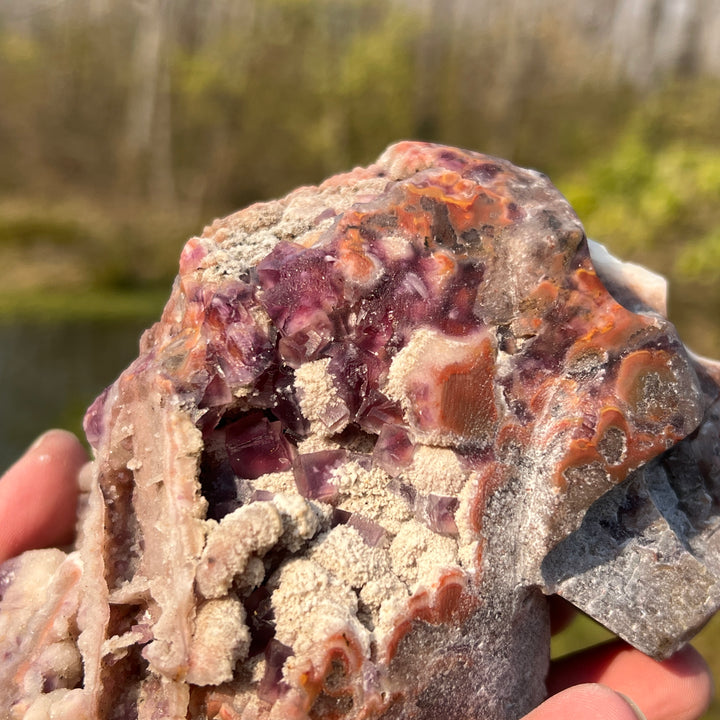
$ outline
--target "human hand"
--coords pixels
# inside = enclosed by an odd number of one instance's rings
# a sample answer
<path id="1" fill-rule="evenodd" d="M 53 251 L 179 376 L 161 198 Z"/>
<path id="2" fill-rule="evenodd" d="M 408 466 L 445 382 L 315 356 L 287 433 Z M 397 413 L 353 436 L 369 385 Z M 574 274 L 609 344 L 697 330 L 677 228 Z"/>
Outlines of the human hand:
<path id="1" fill-rule="evenodd" d="M 522 720 L 640 720 L 697 720 L 707 708 L 712 695 L 713 685 L 709 669 L 700 654 L 691 646 L 687 646 L 665 661 L 657 662 L 620 640 L 614 640 L 553 662 L 548 679 L 549 698 Z M 563 604 L 553 603 L 551 609 L 569 619 L 567 608 Z"/>
<path id="2" fill-rule="evenodd" d="M 656 662 L 620 641 L 614 641 L 554 662 L 548 680 L 550 698 L 526 716 L 522 720 L 636 720 L 641 717 L 626 699 L 631 698 L 648 720 L 697 720 L 706 708 L 712 693 L 712 682 L 706 663 L 693 648 L 688 646 L 664 662 Z M 77 497 L 77 475 L 87 459 L 83 447 L 71 433 L 54 429 L 40 437 L 31 447 L 0 479 L 0 562 L 27 549 L 67 543 L 73 538 Z M 567 607 L 554 602 L 554 615 L 568 617 Z"/>
<path id="3" fill-rule="evenodd" d="M 52 430 L 40 436 L 26 452 L 0 479 L 0 562 L 29 549 L 68 544 L 72 539 L 75 525 L 78 490 L 78 473 L 87 460 L 84 448 L 72 433 L 61 430 Z"/>

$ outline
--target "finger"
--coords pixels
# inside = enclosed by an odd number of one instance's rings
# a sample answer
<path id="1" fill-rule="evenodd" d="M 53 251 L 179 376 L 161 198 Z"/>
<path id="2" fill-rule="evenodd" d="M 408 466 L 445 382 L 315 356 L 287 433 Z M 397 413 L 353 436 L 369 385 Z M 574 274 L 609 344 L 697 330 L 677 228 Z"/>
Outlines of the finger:
<path id="1" fill-rule="evenodd" d="M 611 689 L 602 685 L 592 684 L 583 684 L 565 690 L 551 697 L 526 716 L 522 720 L 581 720 L 642 720 L 642 716 L 635 711 L 629 702 Z"/>
<path id="2" fill-rule="evenodd" d="M 77 477 L 81 468 L 87 461 L 85 450 L 73 434 L 62 430 L 52 430 L 39 438 L 31 447 L 0 479 L 0 562 L 28 549 L 69 543 L 73 537 L 78 490 Z"/>
<path id="3" fill-rule="evenodd" d="M 548 680 L 548 689 L 551 694 L 576 684 L 591 682 L 601 683 L 632 698 L 649 720 L 695 720 L 706 710 L 713 693 L 712 679 L 706 663 L 693 647 L 687 646 L 665 661 L 657 661 L 632 648 L 622 641 L 616 640 L 567 657 L 554 662 Z"/>

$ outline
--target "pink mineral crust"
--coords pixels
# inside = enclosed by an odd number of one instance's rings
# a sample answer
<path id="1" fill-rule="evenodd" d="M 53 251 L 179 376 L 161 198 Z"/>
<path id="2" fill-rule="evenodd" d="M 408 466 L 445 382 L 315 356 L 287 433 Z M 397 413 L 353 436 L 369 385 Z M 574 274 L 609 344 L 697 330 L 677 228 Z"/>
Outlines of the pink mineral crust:
<path id="1" fill-rule="evenodd" d="M 719 455 L 716 365 L 689 356 L 664 314 L 663 286 L 654 275 L 617 261 L 588 241 L 574 212 L 545 176 L 491 157 L 447 147 L 407 142 L 390 147 L 376 163 L 218 220 L 184 247 L 176 283 L 161 320 L 142 337 L 140 356 L 88 411 L 85 428 L 96 453 L 91 476 L 84 479 L 77 548 L 67 556 L 56 549 L 24 555 L 0 569 L 0 716 L 67 718 L 217 718 L 228 720 L 519 718 L 543 699 L 550 642 L 545 594 L 560 593 L 644 651 L 661 658 L 680 646 L 720 606 Z"/>

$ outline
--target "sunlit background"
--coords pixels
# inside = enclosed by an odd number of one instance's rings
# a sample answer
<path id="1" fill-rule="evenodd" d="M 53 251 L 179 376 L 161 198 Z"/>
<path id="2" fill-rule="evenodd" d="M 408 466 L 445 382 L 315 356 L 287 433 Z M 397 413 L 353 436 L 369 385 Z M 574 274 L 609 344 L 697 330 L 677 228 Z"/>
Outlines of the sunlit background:
<path id="1" fill-rule="evenodd" d="M 59 425 L 79 431 L 83 408 L 135 356 L 139 331 L 160 314 L 183 242 L 215 217 L 373 159 L 390 143 L 402 138 L 433 140 L 497 154 L 547 173 L 572 202 L 591 235 L 622 257 L 644 263 L 671 279 L 670 314 L 688 345 L 702 354 L 720 355 L 720 0 L 201 0 L 0 0 L 0 429 L 0 468 L 10 463 L 42 428 Z M 699 640 L 706 652 L 718 654 L 720 631 L 709 628 Z M 596 631 L 583 626 L 562 647 Z"/>

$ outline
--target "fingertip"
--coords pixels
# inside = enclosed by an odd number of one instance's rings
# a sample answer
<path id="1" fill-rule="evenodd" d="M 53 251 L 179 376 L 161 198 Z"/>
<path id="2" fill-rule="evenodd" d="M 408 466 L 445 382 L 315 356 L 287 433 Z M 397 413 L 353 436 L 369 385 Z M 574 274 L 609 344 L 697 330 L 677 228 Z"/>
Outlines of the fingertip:
<path id="1" fill-rule="evenodd" d="M 32 444 L 23 457 L 36 456 L 41 462 L 50 460 L 54 463 L 58 463 L 70 470 L 76 471 L 86 463 L 88 458 L 84 447 L 74 433 L 63 429 L 51 429 L 39 436 Z"/>
<path id="2" fill-rule="evenodd" d="M 538 707 L 526 716 L 522 720 L 576 720 L 581 717 L 585 720 L 646 720 L 645 716 L 629 698 L 603 685 L 591 683 L 587 683 L 571 687 L 552 696 Z"/>
<path id="3" fill-rule="evenodd" d="M 713 693 L 713 681 L 706 663 L 697 651 L 690 646 L 686 646 L 664 661 L 658 661 L 629 646 L 621 641 L 615 640 L 555 661 L 548 679 L 548 689 L 552 692 L 583 683 L 601 683 L 620 693 L 625 693 L 633 699 L 646 715 L 654 720 L 693 720 L 701 716 L 710 703 Z"/>
<path id="4" fill-rule="evenodd" d="M 691 644 L 687 644 L 669 658 L 661 662 L 664 666 L 681 676 L 709 675 L 709 670 L 707 662 L 700 653 Z"/>
<path id="5" fill-rule="evenodd" d="M 714 679 L 708 664 L 699 651 L 690 644 L 687 644 L 669 658 L 660 663 L 670 676 L 676 680 L 682 691 L 682 695 L 687 699 L 688 708 L 679 716 L 684 719 L 698 716 L 707 710 L 715 693 Z"/>
<path id="6" fill-rule="evenodd" d="M 77 478 L 81 468 L 87 461 L 86 452 L 79 440 L 70 432 L 56 429 L 44 433 L 30 446 L 26 452 L 0 479 L 0 562 L 27 549 L 69 543 L 73 537 L 78 490 Z"/>

